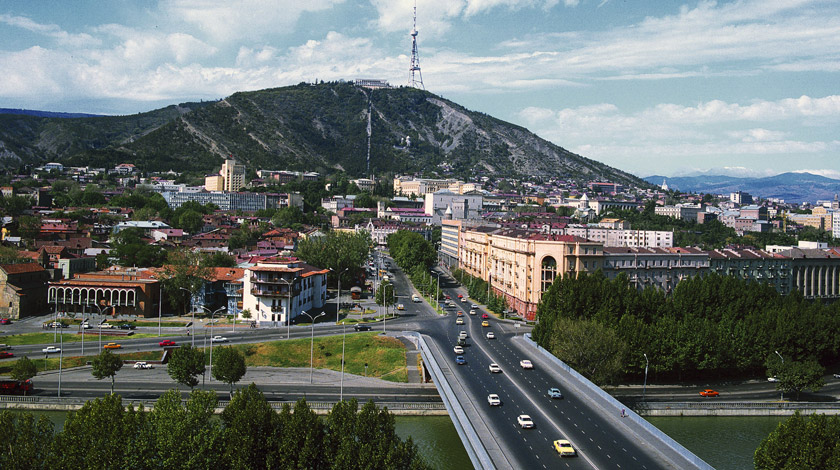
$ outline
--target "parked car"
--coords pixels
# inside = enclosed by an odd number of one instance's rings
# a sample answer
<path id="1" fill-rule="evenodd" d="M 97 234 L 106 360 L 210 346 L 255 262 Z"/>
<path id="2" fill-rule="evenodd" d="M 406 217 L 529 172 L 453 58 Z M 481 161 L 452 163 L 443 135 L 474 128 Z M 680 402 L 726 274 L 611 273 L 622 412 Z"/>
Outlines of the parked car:
<path id="1" fill-rule="evenodd" d="M 49 346 L 47 347 L 42 349 L 42 353 L 43 352 L 46 354 L 54 353 L 58 353 L 62 350 L 60 348 L 53 346 Z"/>
<path id="2" fill-rule="evenodd" d="M 529 415 L 523 415 L 525 414 L 517 416 L 517 421 L 521 428 L 525 429 L 529 429 L 534 427 L 534 423 Z"/>
<path id="3" fill-rule="evenodd" d="M 136 369 L 152 369 L 153 367 L 152 365 L 147 363 L 143 361 L 139 361 L 134 363 L 133 368 Z"/>
<path id="4" fill-rule="evenodd" d="M 222 343 L 230 341 L 225 337 L 218 335 L 211 337 L 211 342 L 216 343 Z"/>
<path id="5" fill-rule="evenodd" d="M 487 339 L 495 339 L 495 334 L 491 331 L 487 333 L 486 336 Z"/>
<path id="6" fill-rule="evenodd" d="M 561 439 L 559 440 L 555 440 L 553 443 L 555 449 L 562 458 L 567 456 L 571 457 L 576 456 L 576 451 L 568 440 Z"/>
<path id="7" fill-rule="evenodd" d="M 700 392 L 699 392 L 701 396 L 706 397 L 715 397 L 719 396 L 719 392 L 716 391 L 712 389 L 706 389 Z"/>
<path id="8" fill-rule="evenodd" d="M 372 327 L 369 325 L 361 324 L 358 324 L 354 325 L 354 330 L 359 331 L 371 331 Z"/>
<path id="9" fill-rule="evenodd" d="M 123 324 L 119 324 L 118 327 L 120 329 L 128 330 L 132 330 L 136 329 L 136 326 L 132 324 L 124 323 Z"/>
<path id="10" fill-rule="evenodd" d="M 526 359 L 524 359 L 520 361 L 520 366 L 524 369 L 533 369 L 533 365 L 531 361 Z"/>
<path id="11" fill-rule="evenodd" d="M 104 349 L 120 349 L 121 347 L 121 345 L 120 344 L 111 342 L 112 343 L 108 343 L 103 346 Z"/>
<path id="12" fill-rule="evenodd" d="M 500 397 L 496 394 L 492 394 L 488 395 L 487 400 L 490 406 L 500 406 L 501 402 Z"/>
<path id="13" fill-rule="evenodd" d="M 458 355 L 460 355 L 464 353 L 464 350 L 462 346 L 460 345 L 456 345 L 454 348 L 454 353 Z"/>
<path id="14" fill-rule="evenodd" d="M 457 365 L 462 365 L 466 364 L 466 361 L 464 357 L 462 356 L 456 356 L 455 361 Z"/>
<path id="15" fill-rule="evenodd" d="M 162 347 L 167 347 L 176 346 L 176 342 L 175 342 L 171 340 L 164 340 L 160 342 L 159 341 L 159 346 Z"/>
<path id="16" fill-rule="evenodd" d="M 14 355 L 13 353 L 6 351 L 0 351 L 0 359 L 13 357 Z"/>
<path id="17" fill-rule="evenodd" d="M 554 387 L 548 390 L 548 395 L 550 398 L 557 399 L 562 399 L 563 397 L 562 393 L 561 392 L 558 388 Z"/>
<path id="18" fill-rule="evenodd" d="M 495 363 L 491 363 L 489 366 L 489 371 L 492 373 L 498 373 L 502 372 L 502 371 L 499 365 Z"/>

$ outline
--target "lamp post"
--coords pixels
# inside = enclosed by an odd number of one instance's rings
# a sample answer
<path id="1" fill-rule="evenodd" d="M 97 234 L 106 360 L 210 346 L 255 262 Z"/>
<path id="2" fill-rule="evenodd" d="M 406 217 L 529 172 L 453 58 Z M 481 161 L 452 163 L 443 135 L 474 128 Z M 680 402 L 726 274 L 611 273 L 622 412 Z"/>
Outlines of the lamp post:
<path id="1" fill-rule="evenodd" d="M 98 323 L 99 335 L 99 349 L 101 352 L 102 348 L 101 341 L 102 332 L 102 328 L 101 325 L 108 319 L 103 319 Z M 106 306 L 103 308 L 96 304 L 93 305 L 98 309 L 100 316 L 104 316 L 104 311 L 107 311 L 108 308 L 114 308 L 111 306 Z"/>
<path id="2" fill-rule="evenodd" d="M 193 302 L 193 295 L 192 291 L 188 289 L 183 287 L 179 287 L 180 290 L 184 290 L 190 294 L 190 307 L 192 318 L 191 324 L 192 332 L 189 330 L 191 338 L 192 347 L 194 348 L 195 344 L 194 339 L 194 316 L 195 312 L 192 304 Z"/>
<path id="3" fill-rule="evenodd" d="M 784 364 L 784 359 L 780 353 L 776 350 L 775 349 L 775 354 L 779 356 L 783 366 Z M 780 393 L 780 400 L 783 400 L 784 394 L 784 390 L 781 390 Z"/>
<path id="4" fill-rule="evenodd" d="M 314 383 L 313 382 L 313 372 L 314 350 L 314 324 L 316 319 L 327 314 L 323 312 L 313 317 L 308 313 L 305 310 L 300 313 L 310 318 L 311 322 L 311 337 L 310 360 L 310 384 Z"/>
<path id="5" fill-rule="evenodd" d="M 648 372 L 648 368 L 649 362 L 646 353 L 642 353 L 646 361 L 645 374 L 643 389 L 643 401 L 645 401 L 646 393 L 646 385 Z"/>
<path id="6" fill-rule="evenodd" d="M 60 337 L 59 360 L 59 370 L 58 381 L 57 396 L 60 397 L 61 389 L 61 376 L 62 370 L 63 348 L 63 333 Z"/>
<path id="7" fill-rule="evenodd" d="M 345 272 L 351 268 L 348 267 L 343 270 L 339 271 L 334 270 L 330 267 L 329 270 L 335 272 L 337 275 L 337 286 L 338 288 L 336 304 L 336 323 L 340 322 L 339 321 L 340 303 L 341 281 L 341 275 Z"/>
<path id="8" fill-rule="evenodd" d="M 213 342 L 213 338 L 211 335 L 210 344 L 210 351 L 209 375 L 210 377 L 208 381 L 212 382 L 212 364 Z M 207 307 L 201 306 L 209 313 L 211 313 L 210 323 L 208 324 L 212 325 L 214 316 L 217 313 L 221 311 L 226 310 L 226 307 L 221 307 L 211 312 Z M 205 333 L 206 331 L 206 325 L 205 327 Z"/>
<path id="9" fill-rule="evenodd" d="M 343 328 L 342 346 L 341 367 L 340 390 L 340 401 L 343 401 L 343 380 L 345 364 L 345 353 L 346 331 L 346 324 L 342 324 Z"/>

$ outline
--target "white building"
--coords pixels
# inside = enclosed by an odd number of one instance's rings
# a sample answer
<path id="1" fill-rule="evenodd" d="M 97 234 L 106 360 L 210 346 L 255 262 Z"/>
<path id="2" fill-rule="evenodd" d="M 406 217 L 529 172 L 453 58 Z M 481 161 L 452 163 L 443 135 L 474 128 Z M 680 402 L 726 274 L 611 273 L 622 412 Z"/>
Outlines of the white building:
<path id="1" fill-rule="evenodd" d="M 480 219 L 483 202 L 483 196 L 479 194 L 457 194 L 448 190 L 442 190 L 425 195 L 425 214 L 431 215 L 431 223 L 434 225 L 440 225 L 442 220 L 447 219 L 447 210 L 451 210 L 451 219 L 459 220 L 466 219 Z"/>
<path id="2" fill-rule="evenodd" d="M 251 318 L 261 326 L 285 326 L 289 321 L 293 321 L 305 311 L 310 314 L 315 310 L 323 308 L 326 302 L 327 282 L 328 270 L 313 267 L 294 259 L 275 262 L 261 262 L 256 265 L 246 269 L 243 288 L 243 310 L 250 310 Z"/>

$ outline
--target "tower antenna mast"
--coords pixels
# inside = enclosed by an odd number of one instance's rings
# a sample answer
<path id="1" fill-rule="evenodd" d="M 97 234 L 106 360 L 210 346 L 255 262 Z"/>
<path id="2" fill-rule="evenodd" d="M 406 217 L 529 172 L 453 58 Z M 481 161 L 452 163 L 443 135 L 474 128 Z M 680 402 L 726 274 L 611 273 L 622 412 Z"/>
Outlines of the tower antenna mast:
<path id="1" fill-rule="evenodd" d="M 367 168 L 366 172 L 369 177 L 370 175 L 370 154 L 371 140 L 372 128 L 371 124 L 372 104 L 371 100 L 369 95 L 369 105 L 367 125 L 367 159 L 366 157 Z"/>
<path id="2" fill-rule="evenodd" d="M 410 62 L 408 86 L 425 90 L 422 78 L 422 75 L 419 62 L 419 57 L 417 45 L 417 39 L 418 31 L 416 27 L 416 0 L 413 11 L 413 27 L 410 34 L 412 38 L 412 49 Z"/>

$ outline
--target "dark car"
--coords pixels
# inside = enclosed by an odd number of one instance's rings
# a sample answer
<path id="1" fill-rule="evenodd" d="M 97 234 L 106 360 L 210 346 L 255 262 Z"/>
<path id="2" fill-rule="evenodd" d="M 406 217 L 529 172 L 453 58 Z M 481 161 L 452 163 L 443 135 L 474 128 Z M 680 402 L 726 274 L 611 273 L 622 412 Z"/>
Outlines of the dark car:
<path id="1" fill-rule="evenodd" d="M 456 364 L 461 365 L 467 364 L 466 363 L 464 356 L 460 356 L 456 356 L 455 360 Z"/>
<path id="2" fill-rule="evenodd" d="M 120 329 L 128 330 L 132 330 L 136 329 L 136 326 L 132 324 L 128 324 L 124 323 L 125 324 L 121 324 L 117 327 Z"/>
<path id="3" fill-rule="evenodd" d="M 369 325 L 357 324 L 353 327 L 357 331 L 371 331 L 372 329 L 373 328 Z"/>

